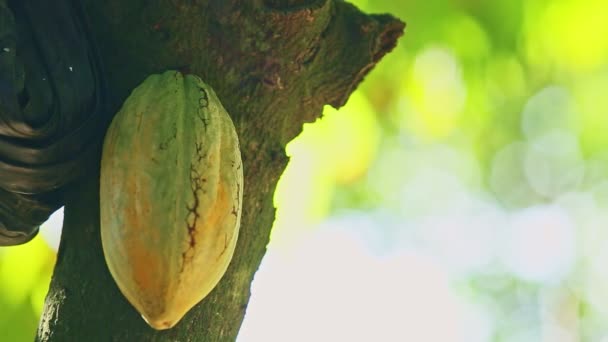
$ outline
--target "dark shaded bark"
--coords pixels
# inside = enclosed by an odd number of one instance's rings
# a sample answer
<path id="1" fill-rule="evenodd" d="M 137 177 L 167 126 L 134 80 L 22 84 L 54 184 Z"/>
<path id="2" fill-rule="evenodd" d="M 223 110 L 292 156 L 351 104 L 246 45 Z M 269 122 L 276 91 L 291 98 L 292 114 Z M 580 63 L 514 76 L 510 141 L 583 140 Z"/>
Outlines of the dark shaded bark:
<path id="1" fill-rule="evenodd" d="M 98 165 L 92 165 L 87 177 L 69 192 L 65 210 L 64 230 L 55 270 L 38 333 L 38 341 L 235 341 L 250 295 L 250 284 L 264 254 L 275 212 L 272 199 L 276 184 L 287 163 L 283 147 L 300 132 L 303 123 L 313 121 L 320 116 L 323 105 L 341 106 L 365 75 L 394 46 L 404 27 L 403 23 L 388 15 L 366 16 L 348 3 L 330 0 L 310 1 L 260 1 L 215 0 L 207 1 L 83 0 L 93 29 L 93 35 L 100 49 L 111 94 L 111 110 L 115 112 L 133 88 L 149 74 L 175 69 L 196 74 L 213 87 L 234 121 L 241 143 L 245 181 L 241 230 L 235 254 L 227 273 L 216 288 L 173 329 L 157 332 L 148 327 L 120 293 L 110 276 L 103 258 L 99 234 Z"/>
<path id="2" fill-rule="evenodd" d="M 0 0 L 0 246 L 14 245 L 27 242 L 37 234 L 38 228 L 56 210 L 64 203 L 63 192 L 66 185 L 79 178 L 91 159 L 97 158 L 96 148 L 103 135 L 108 115 L 100 60 L 90 39 L 79 2 L 69 0 Z"/>

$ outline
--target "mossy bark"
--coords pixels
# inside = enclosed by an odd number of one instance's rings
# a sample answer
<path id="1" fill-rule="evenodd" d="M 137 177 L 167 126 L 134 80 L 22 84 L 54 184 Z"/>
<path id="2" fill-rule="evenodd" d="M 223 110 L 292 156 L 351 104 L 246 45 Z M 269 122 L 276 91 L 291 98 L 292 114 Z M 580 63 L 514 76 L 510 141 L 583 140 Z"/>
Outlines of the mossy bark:
<path id="1" fill-rule="evenodd" d="M 241 143 L 245 182 L 241 231 L 233 260 L 221 283 L 173 329 L 159 332 L 152 330 L 122 296 L 109 274 L 102 253 L 99 230 L 99 164 L 92 165 L 86 177 L 70 190 L 66 204 L 64 228 L 56 266 L 36 340 L 43 341 L 231 341 L 236 339 L 248 303 L 251 282 L 264 254 L 274 218 L 273 194 L 276 184 L 288 161 L 284 151 L 284 146 L 300 132 L 303 124 L 319 117 L 325 104 L 340 107 L 363 78 L 383 56 L 394 47 L 405 25 L 390 15 L 365 15 L 349 3 L 336 0 L 130 0 L 83 0 L 93 37 L 97 43 L 104 65 L 110 92 L 110 110 L 115 113 L 131 90 L 148 75 L 170 69 L 196 74 L 213 87 L 234 121 Z"/>

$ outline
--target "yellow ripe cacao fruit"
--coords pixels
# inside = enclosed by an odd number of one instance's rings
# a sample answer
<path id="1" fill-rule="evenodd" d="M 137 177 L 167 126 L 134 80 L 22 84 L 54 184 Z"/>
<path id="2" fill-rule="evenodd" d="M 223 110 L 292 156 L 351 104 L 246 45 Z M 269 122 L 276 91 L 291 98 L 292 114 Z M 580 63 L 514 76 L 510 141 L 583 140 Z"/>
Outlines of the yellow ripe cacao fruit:
<path id="1" fill-rule="evenodd" d="M 105 137 L 101 165 L 100 194 L 101 237 L 106 263 L 120 290 L 151 327 L 159 330 L 171 328 L 196 304 L 214 288 L 227 269 L 235 248 L 240 222 L 243 182 L 242 164 L 237 134 L 230 118 L 212 89 L 196 76 L 167 70 L 164 74 L 150 76 L 133 91 L 113 120 Z"/>

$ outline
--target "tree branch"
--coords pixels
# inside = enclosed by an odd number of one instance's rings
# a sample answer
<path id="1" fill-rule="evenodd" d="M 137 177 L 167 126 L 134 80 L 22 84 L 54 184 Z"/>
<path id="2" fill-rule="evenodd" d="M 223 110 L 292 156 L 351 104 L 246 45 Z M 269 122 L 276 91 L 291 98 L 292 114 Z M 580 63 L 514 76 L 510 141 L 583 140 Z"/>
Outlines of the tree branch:
<path id="1" fill-rule="evenodd" d="M 275 186 L 287 163 L 283 147 L 300 132 L 303 123 L 313 121 L 321 115 L 323 105 L 342 106 L 357 85 L 381 58 L 394 47 L 405 25 L 389 15 L 367 16 L 348 3 L 340 1 L 248 1 L 226 0 L 196 1 L 159 1 L 85 0 L 84 4 L 106 68 L 111 99 L 110 107 L 115 112 L 133 88 L 148 75 L 170 69 L 177 69 L 199 75 L 212 86 L 233 118 L 241 143 L 245 182 L 241 231 L 233 260 L 226 274 L 217 287 L 173 329 L 157 332 L 148 327 L 120 293 L 109 274 L 103 258 L 99 234 L 98 164 L 92 166 L 87 178 L 71 190 L 66 203 L 64 229 L 56 267 L 38 333 L 39 341 L 89 340 L 142 341 L 230 341 L 236 338 L 247 306 L 251 281 L 264 255 L 275 213 L 272 200 Z"/>

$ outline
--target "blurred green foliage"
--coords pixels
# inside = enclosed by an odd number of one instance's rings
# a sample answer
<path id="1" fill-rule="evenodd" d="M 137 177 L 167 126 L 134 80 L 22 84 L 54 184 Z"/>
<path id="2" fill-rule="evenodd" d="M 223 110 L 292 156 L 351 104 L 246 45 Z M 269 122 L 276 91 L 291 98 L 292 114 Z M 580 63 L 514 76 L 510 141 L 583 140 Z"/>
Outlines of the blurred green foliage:
<path id="1" fill-rule="evenodd" d="M 488 333 L 479 340 L 518 341 L 562 341 L 551 336 L 572 336 L 566 341 L 600 341 L 608 315 L 608 281 L 602 261 L 608 262 L 605 246 L 608 200 L 608 97 L 603 93 L 608 87 L 608 2 L 599 0 L 428 0 L 424 1 L 360 0 L 351 1 L 368 13 L 392 13 L 407 22 L 406 33 L 395 50 L 387 55 L 352 96 L 347 105 L 338 111 L 327 107 L 323 119 L 305 126 L 304 133 L 288 146 L 287 152 L 292 158 L 274 199 L 278 208 L 271 248 L 289 249 L 293 241 L 322 222 L 345 211 L 382 212 L 392 219 L 376 223 L 380 251 L 391 250 L 395 237 L 405 235 L 409 244 L 432 240 L 442 247 L 429 251 L 457 263 L 459 256 L 469 253 L 473 256 L 451 270 L 450 283 L 454 291 L 487 314 Z M 39 238 L 25 246 L 0 249 L 0 341 L 30 341 L 34 334 L 55 255 Z M 505 231 L 507 237 L 496 245 L 464 245 L 459 249 L 460 230 L 453 236 L 428 237 L 438 219 L 464 215 L 468 240 L 493 241 L 492 236 Z M 505 248 L 502 258 L 483 256 Z M 559 326 L 561 333 L 547 332 L 547 326 Z"/>
<path id="2" fill-rule="evenodd" d="M 372 220 L 374 228 L 360 236 L 380 254 L 412 252 L 440 261 L 453 294 L 471 306 L 485 321 L 474 326 L 472 335 L 452 336 L 449 341 L 608 341 L 608 276 L 603 266 L 608 260 L 607 186 L 608 182 L 608 97 L 603 95 L 608 86 L 607 2 L 598 0 L 544 0 L 528 1 L 432 0 L 424 1 L 361 0 L 351 1 L 368 13 L 392 13 L 408 22 L 406 33 L 395 50 L 384 58 L 340 111 L 327 108 L 322 119 L 305 127 L 303 133 L 286 148 L 292 159 L 280 183 L 275 199 L 278 209 L 271 247 L 292 246 L 312 229 L 326 229 L 318 223 L 346 220 L 338 226 L 355 231 L 359 228 L 350 219 Z M 388 340 L 446 341 L 428 329 L 425 336 L 396 332 Z M 399 266 L 393 271 L 404 272 L 407 266 Z M 437 320 L 437 327 L 450 325 Z"/>
<path id="3" fill-rule="evenodd" d="M 40 235 L 27 244 L 8 248 L 0 248 L 0 341 L 32 341 L 35 335 L 39 318 L 48 288 L 55 259 L 55 252 L 51 250 Z"/>

